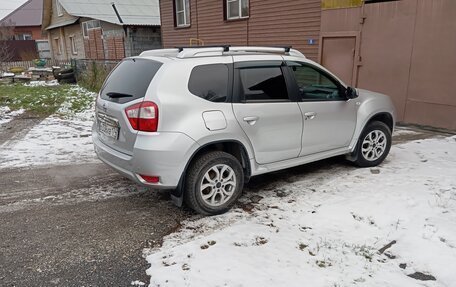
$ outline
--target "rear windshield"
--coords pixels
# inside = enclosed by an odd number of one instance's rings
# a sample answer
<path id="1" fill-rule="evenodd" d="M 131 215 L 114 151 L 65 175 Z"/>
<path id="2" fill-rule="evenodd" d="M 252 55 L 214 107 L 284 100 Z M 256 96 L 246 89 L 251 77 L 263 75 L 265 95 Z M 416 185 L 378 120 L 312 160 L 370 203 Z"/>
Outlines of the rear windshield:
<path id="1" fill-rule="evenodd" d="M 150 60 L 137 58 L 130 58 L 122 61 L 111 73 L 100 93 L 102 99 L 119 103 L 125 103 L 140 98 L 144 97 L 151 81 L 163 63 Z"/>

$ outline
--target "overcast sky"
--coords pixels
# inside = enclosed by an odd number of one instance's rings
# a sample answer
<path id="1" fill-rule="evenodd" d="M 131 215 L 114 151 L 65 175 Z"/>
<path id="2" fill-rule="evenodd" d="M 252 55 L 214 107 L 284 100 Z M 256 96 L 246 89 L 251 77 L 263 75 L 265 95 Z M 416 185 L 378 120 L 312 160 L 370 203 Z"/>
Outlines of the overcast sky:
<path id="1" fill-rule="evenodd" d="M 27 1 L 28 0 L 0 0 L 0 19 L 2 19 L 14 10 Z"/>

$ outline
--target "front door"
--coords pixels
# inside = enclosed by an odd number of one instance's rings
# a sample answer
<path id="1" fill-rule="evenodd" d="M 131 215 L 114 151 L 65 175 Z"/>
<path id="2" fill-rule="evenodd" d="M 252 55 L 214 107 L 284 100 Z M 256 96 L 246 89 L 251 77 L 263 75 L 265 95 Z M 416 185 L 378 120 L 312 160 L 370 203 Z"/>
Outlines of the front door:
<path id="1" fill-rule="evenodd" d="M 283 71 L 286 67 L 282 65 L 282 61 L 261 63 L 256 62 L 244 63 L 239 67 L 235 67 L 235 87 L 234 89 L 235 97 L 239 99 L 233 104 L 233 110 L 237 120 L 253 146 L 256 162 L 260 164 L 265 164 L 298 157 L 301 149 L 301 145 L 302 127 L 303 123 L 302 116 L 298 103 L 294 100 L 290 99 Z"/>
<path id="2" fill-rule="evenodd" d="M 302 112 L 304 125 L 303 125 L 302 148 L 300 156 L 304 156 L 321 152 L 347 147 L 352 139 L 356 124 L 356 119 L 357 109 L 356 100 L 347 100 L 344 92 L 345 88 L 335 79 L 328 73 L 317 67 L 308 63 L 292 62 L 288 62 L 290 72 L 292 77 L 296 81 L 298 94 L 300 98 L 299 106 Z"/>

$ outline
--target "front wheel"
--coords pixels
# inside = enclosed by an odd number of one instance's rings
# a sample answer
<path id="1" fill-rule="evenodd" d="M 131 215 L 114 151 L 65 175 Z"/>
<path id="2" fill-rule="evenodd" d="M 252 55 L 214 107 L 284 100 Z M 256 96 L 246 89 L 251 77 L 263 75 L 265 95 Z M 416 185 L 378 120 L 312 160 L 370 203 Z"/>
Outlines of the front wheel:
<path id="1" fill-rule="evenodd" d="M 369 167 L 376 166 L 383 162 L 390 150 L 392 141 L 392 137 L 391 132 L 388 126 L 382 122 L 375 121 L 368 124 L 363 131 L 358 141 L 355 153 L 356 160 L 353 162 L 357 165 L 361 167 Z"/>
<path id="2" fill-rule="evenodd" d="M 191 208 L 200 214 L 211 215 L 220 214 L 229 210 L 242 193 L 244 176 L 242 167 L 238 160 L 233 156 L 225 152 L 217 151 L 204 154 L 195 160 L 189 168 L 186 179 L 186 189 L 184 195 L 185 202 Z"/>

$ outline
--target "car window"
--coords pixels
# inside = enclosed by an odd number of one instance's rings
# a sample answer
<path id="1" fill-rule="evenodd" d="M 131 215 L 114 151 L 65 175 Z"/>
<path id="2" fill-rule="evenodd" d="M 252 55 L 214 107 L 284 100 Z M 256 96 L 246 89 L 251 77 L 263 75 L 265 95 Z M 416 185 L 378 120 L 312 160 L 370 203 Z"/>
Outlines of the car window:
<path id="1" fill-rule="evenodd" d="M 254 68 L 246 68 L 240 69 L 240 77 L 244 101 L 250 102 L 255 101 L 289 101 L 286 83 L 282 71 L 280 67 L 256 67 Z"/>
<path id="2" fill-rule="evenodd" d="M 211 64 L 209 65 L 205 65 L 197 66 L 192 70 L 188 86 L 190 92 L 195 95 L 206 100 L 213 102 L 227 102 L 228 86 L 228 69 L 227 65 L 221 64 Z"/>
<path id="3" fill-rule="evenodd" d="M 338 85 L 331 79 L 322 72 L 314 68 L 304 64 L 298 63 L 288 63 L 296 80 L 299 90 L 300 97 L 305 101 L 320 101 L 343 100 L 347 100 L 340 92 Z"/>
<path id="4" fill-rule="evenodd" d="M 162 63 L 146 59 L 131 58 L 127 58 L 120 63 L 111 73 L 107 79 L 100 93 L 102 99 L 120 103 L 125 103 L 140 98 L 144 97 L 147 90 L 153 78 L 162 65 Z M 109 94 L 125 95 L 121 97 L 110 97 Z"/>

